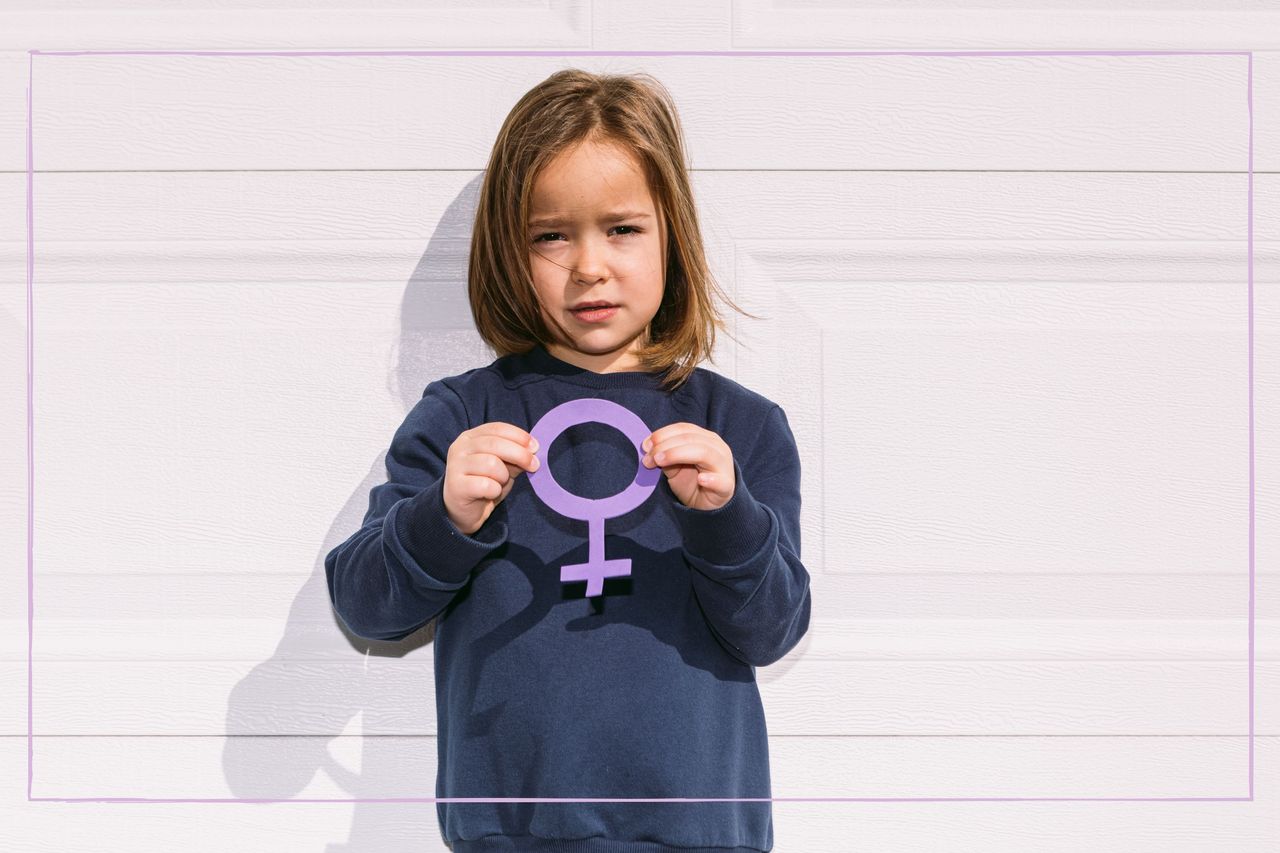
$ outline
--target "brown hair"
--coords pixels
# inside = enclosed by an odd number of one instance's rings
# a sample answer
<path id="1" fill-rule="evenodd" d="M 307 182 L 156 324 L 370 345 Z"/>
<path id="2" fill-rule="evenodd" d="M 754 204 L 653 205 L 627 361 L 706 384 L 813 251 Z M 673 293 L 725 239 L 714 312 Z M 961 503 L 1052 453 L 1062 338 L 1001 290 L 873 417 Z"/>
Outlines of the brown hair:
<path id="1" fill-rule="evenodd" d="M 561 152 L 587 141 L 616 144 L 633 153 L 642 164 L 659 216 L 667 225 L 664 294 L 636 356 L 642 370 L 662 372 L 667 390 L 678 388 L 704 358 L 710 359 L 718 329 L 730 334 L 711 299 L 713 291 L 739 312 L 755 318 L 728 298 L 709 272 L 687 170 L 681 125 L 671 96 L 658 80 L 647 74 L 607 75 L 576 69 L 560 69 L 524 94 L 507 116 L 497 136 L 481 186 L 472 237 L 468 273 L 468 294 L 477 332 L 501 356 L 527 352 L 537 344 L 572 338 L 557 318 L 551 318 L 561 338 L 546 327 L 533 284 L 526 234 L 534 182 L 543 168 Z"/>

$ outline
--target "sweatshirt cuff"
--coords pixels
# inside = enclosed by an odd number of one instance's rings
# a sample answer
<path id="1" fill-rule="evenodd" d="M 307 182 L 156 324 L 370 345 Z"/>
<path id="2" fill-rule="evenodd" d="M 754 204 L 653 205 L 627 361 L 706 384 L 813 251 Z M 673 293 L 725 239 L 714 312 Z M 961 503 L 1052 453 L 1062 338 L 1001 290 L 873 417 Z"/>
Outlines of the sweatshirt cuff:
<path id="1" fill-rule="evenodd" d="M 443 499 L 444 476 L 412 498 L 403 499 L 392 506 L 388 513 L 387 525 L 395 532 L 394 542 L 402 559 L 421 585 L 431 588 L 458 588 L 462 586 L 473 568 L 493 549 L 505 543 L 508 531 L 506 522 L 489 519 L 472 537 L 459 530 L 448 516 Z"/>
<path id="2" fill-rule="evenodd" d="M 769 539 L 772 517 L 766 506 L 755 499 L 746 486 L 738 461 L 734 459 L 735 490 L 733 495 L 727 503 L 713 510 L 698 510 L 686 506 L 667 489 L 672 498 L 675 515 L 683 533 L 684 549 L 691 556 L 711 564 L 726 566 L 740 565 L 755 556 Z"/>

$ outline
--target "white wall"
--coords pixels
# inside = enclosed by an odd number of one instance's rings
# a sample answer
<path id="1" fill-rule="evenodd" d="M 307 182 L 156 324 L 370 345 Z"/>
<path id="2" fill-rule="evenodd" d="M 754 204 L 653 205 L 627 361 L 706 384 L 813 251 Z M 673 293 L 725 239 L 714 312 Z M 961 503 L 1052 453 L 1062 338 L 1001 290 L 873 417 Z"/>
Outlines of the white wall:
<path id="1" fill-rule="evenodd" d="M 104 798 L 182 799 L 431 797 L 436 773 L 431 644 L 411 641 L 360 655 L 337 630 L 325 591 L 323 556 L 357 527 L 391 433 L 429 380 L 490 361 L 472 327 L 462 285 L 475 191 L 497 127 L 518 96 L 557 67 L 653 72 L 679 102 L 714 272 L 759 322 L 740 318 L 710 365 L 785 406 L 804 462 L 803 556 L 814 581 L 811 632 L 785 660 L 758 672 L 769 720 L 774 798 L 903 798 L 905 802 L 775 802 L 776 851 L 917 850 L 1272 850 L 1280 841 L 1277 699 L 1277 435 L 1280 11 L 1257 2 L 1112 3 L 1110 10 L 1057 3 L 898 4 L 557 2 L 521 5 L 381 1 L 362 11 L 335 0 L 277 3 L 9 2 L 0 11 L 0 540 L 1 850 L 442 850 L 433 804 L 100 802 Z M 225 56 L 35 55 L 30 50 L 902 50 L 1256 50 L 1236 56 Z M 27 85 L 33 85 L 34 321 L 28 329 Z M 27 332 L 33 332 L 34 493 L 27 488 Z M 1252 354 L 1247 254 L 1250 132 L 1254 148 Z M 34 515 L 33 646 L 28 647 L 28 498 Z M 1254 609 L 1254 799 L 1250 802 L 1250 607 Z M 1153 802 L 999 801 L 1016 798 L 1157 798 Z M 28 682 L 36 737 L 28 802 Z M 1250 602 L 1250 517 L 1255 518 L 1255 600 Z"/>

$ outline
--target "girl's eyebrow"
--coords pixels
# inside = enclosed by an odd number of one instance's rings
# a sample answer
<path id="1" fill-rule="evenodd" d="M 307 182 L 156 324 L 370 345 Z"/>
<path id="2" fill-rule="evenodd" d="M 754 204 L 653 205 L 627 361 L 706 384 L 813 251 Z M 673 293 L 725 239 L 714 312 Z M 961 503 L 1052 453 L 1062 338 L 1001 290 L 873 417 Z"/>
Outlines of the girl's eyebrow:
<path id="1" fill-rule="evenodd" d="M 624 211 L 607 212 L 601 219 L 602 222 L 613 222 L 625 219 L 640 219 L 653 218 L 650 214 L 638 211 Z M 529 227 L 558 227 L 572 222 L 572 218 L 565 216 L 547 216 L 530 220 Z"/>

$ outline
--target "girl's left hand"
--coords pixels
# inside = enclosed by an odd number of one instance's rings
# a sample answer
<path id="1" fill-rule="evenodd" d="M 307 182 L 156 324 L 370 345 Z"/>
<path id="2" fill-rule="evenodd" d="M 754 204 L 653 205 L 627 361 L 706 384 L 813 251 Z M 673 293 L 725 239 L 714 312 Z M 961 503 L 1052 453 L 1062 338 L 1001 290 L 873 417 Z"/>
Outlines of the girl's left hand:
<path id="1" fill-rule="evenodd" d="M 668 485 L 682 504 L 692 509 L 715 510 L 732 499 L 736 486 L 732 450 L 717 433 L 687 422 L 677 422 L 656 430 L 640 446 L 646 453 L 641 463 L 647 467 L 660 466 L 667 479 Z"/>

